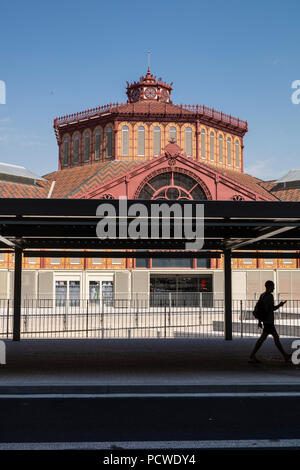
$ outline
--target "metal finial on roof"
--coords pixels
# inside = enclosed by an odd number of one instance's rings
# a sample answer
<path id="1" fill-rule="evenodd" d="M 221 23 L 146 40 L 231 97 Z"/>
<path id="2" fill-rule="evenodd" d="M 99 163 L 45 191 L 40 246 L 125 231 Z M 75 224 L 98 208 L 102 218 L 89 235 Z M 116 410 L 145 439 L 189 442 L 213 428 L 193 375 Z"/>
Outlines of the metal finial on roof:
<path id="1" fill-rule="evenodd" d="M 150 73 L 150 63 L 151 55 L 151 51 L 149 51 L 147 52 L 148 58 L 148 73 Z"/>

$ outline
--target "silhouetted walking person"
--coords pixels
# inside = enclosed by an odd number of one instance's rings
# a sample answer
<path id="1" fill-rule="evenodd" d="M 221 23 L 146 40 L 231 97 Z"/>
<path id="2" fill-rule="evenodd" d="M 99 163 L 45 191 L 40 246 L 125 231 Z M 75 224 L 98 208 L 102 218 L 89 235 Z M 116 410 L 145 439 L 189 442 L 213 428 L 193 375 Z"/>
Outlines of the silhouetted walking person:
<path id="1" fill-rule="evenodd" d="M 260 361 L 256 358 L 256 354 L 270 333 L 272 335 L 276 346 L 286 361 L 289 361 L 291 357 L 291 354 L 286 353 L 280 341 L 279 336 L 275 327 L 274 322 L 274 311 L 278 309 L 286 303 L 286 301 L 280 302 L 276 307 L 274 304 L 274 299 L 273 295 L 274 287 L 274 281 L 268 280 L 265 284 L 266 289 L 264 293 L 260 297 L 259 301 L 261 306 L 263 309 L 263 315 L 264 319 L 262 320 L 259 319 L 259 327 L 262 328 L 262 322 L 263 324 L 263 331 L 259 339 L 258 339 L 250 356 L 249 362 L 254 363 L 260 363 Z"/>

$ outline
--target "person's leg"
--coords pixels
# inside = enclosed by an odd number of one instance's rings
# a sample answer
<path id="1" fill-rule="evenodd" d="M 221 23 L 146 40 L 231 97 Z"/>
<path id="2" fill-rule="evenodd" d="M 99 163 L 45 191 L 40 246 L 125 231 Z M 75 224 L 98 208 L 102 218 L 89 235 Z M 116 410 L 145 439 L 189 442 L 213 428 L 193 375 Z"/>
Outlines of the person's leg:
<path id="1" fill-rule="evenodd" d="M 268 335 L 267 333 L 263 332 L 262 332 L 261 336 L 260 336 L 255 345 L 250 355 L 250 359 L 254 359 L 257 352 L 259 350 L 263 343 L 266 339 Z"/>
<path id="2" fill-rule="evenodd" d="M 287 360 L 290 358 L 290 354 L 286 353 L 280 341 L 279 335 L 278 334 L 276 330 L 272 335 L 276 346 L 286 361 Z"/>

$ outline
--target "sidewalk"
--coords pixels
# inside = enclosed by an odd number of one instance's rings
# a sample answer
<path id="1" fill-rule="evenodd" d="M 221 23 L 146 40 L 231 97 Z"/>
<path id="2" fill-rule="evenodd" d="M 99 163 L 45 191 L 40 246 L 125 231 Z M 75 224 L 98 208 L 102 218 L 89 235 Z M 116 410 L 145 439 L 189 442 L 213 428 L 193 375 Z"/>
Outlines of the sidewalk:
<path id="1" fill-rule="evenodd" d="M 271 338 L 266 341 L 258 355 L 264 363 L 257 365 L 248 364 L 248 356 L 255 342 L 254 338 L 234 339 L 230 341 L 213 338 L 211 339 L 190 339 L 160 340 L 154 339 L 134 340 L 23 340 L 19 342 L 5 341 L 7 365 L 0 365 L 0 393 L 125 393 L 236 392 L 259 391 L 300 391 L 300 366 L 284 363 Z M 285 339 L 281 341 L 286 349 L 290 351 L 292 339 Z"/>

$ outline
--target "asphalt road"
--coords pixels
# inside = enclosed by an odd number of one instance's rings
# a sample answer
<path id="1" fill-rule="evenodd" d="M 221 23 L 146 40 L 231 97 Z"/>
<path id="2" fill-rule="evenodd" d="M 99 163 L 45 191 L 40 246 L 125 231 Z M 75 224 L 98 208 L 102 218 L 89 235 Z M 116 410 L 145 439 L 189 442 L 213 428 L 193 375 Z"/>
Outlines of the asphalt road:
<path id="1" fill-rule="evenodd" d="M 140 441 L 228 440 L 243 439 L 300 439 L 300 395 L 276 395 L 272 394 L 215 396 L 203 394 L 202 395 L 154 396 L 149 395 L 141 396 L 61 396 L 0 396 L 0 443 L 55 442 Z"/>

